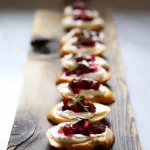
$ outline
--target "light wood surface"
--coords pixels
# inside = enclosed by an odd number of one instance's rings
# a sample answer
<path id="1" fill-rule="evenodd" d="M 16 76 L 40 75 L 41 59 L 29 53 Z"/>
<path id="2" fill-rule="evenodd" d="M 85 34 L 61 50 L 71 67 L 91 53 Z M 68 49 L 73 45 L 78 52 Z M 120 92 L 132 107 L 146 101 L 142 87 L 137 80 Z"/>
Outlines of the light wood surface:
<path id="1" fill-rule="evenodd" d="M 45 132 L 52 124 L 46 120 L 46 114 L 50 108 L 51 108 L 61 100 L 61 98 L 56 88 L 55 83 L 56 74 L 61 71 L 61 66 L 59 60 L 58 54 L 59 48 L 55 53 L 46 55 L 38 53 L 33 51 L 29 53 L 25 69 L 24 82 L 21 94 L 17 112 L 8 147 L 9 150 L 18 149 L 26 149 L 33 150 L 35 149 L 40 150 L 51 149 L 51 148 L 45 135 Z M 108 84 L 108 85 L 114 93 L 116 97 L 116 102 L 110 106 L 112 110 L 109 116 L 104 120 L 107 125 L 114 131 L 115 135 L 115 142 L 112 148 L 114 150 L 139 150 L 141 149 L 137 132 L 133 114 L 131 105 L 128 93 L 128 89 L 126 83 L 121 61 L 114 30 L 111 14 L 109 10 L 108 12 L 102 12 L 102 16 L 103 16 L 106 22 L 106 29 L 105 27 L 107 50 L 104 56 L 108 61 L 111 65 L 112 78 Z M 57 34 L 59 35 L 63 34 L 58 32 Z M 58 29 L 56 24 L 56 28 L 51 30 Z M 61 26 L 58 24 L 58 28 Z"/>

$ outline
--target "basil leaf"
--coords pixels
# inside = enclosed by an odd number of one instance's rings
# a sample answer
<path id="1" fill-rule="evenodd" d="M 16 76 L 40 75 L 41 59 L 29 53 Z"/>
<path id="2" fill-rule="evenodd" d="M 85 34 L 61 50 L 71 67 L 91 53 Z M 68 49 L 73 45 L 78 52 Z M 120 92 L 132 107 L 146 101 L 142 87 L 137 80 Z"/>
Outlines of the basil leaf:
<path id="1" fill-rule="evenodd" d="M 84 117 L 77 117 L 73 122 L 72 124 L 75 124 L 82 120 L 86 120 L 90 123 L 91 123 L 93 122 L 89 119 Z"/>
<path id="2" fill-rule="evenodd" d="M 85 105 L 83 104 L 79 101 L 78 103 L 81 105 L 86 112 L 89 112 L 87 108 L 88 107 L 83 106 Z"/>
<path id="3" fill-rule="evenodd" d="M 74 105 L 74 104 L 79 103 L 83 108 L 86 112 L 88 112 L 90 111 L 86 108 L 89 106 L 84 106 L 84 105 L 81 101 L 82 99 L 80 95 L 78 93 L 75 97 L 75 100 L 71 102 L 67 102 L 69 103 L 67 104 L 69 108 L 70 107 Z"/>
<path id="4" fill-rule="evenodd" d="M 68 102 L 67 106 L 68 104 L 68 108 L 69 107 L 73 106 L 76 102 L 77 101 L 71 101 L 73 102 Z"/>
<path id="5" fill-rule="evenodd" d="M 89 112 L 86 106 L 84 106 L 84 105 L 81 101 L 82 99 L 80 95 L 79 94 L 75 96 L 75 101 L 79 103 L 83 108 L 86 112 Z"/>
<path id="6" fill-rule="evenodd" d="M 74 64 L 76 65 L 72 66 L 71 71 L 75 70 L 78 66 L 78 64 Z"/>

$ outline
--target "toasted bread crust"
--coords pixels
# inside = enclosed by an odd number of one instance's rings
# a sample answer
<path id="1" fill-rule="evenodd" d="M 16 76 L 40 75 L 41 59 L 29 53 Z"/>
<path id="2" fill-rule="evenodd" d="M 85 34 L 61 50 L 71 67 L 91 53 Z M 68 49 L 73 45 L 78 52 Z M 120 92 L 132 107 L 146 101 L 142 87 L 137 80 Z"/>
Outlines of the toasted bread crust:
<path id="1" fill-rule="evenodd" d="M 50 110 L 47 114 L 47 118 L 48 120 L 52 120 L 54 122 L 60 124 L 58 123 L 66 122 L 70 122 L 74 120 L 72 119 L 66 118 L 61 116 L 56 113 L 56 111 L 58 107 L 58 105 L 61 105 L 59 104 L 63 102 L 60 102 L 60 103 L 53 107 L 52 110 Z M 91 118 L 90 118 L 92 122 L 96 122 L 102 119 L 106 116 L 108 115 L 108 114 L 111 110 L 108 106 L 104 106 L 108 109 L 107 110 L 106 112 L 101 114 L 102 115 L 96 114 Z M 101 105 L 103 104 L 94 103 L 94 105 Z"/>
<path id="2" fill-rule="evenodd" d="M 65 49 L 63 49 L 63 46 L 60 51 L 60 56 L 63 56 L 69 54 L 76 54 L 79 52 L 72 51 Z M 92 55 L 97 56 L 99 56 L 104 52 L 105 48 L 106 47 L 100 47 L 102 48 L 92 51 L 94 52 L 90 54 Z"/>
<path id="3" fill-rule="evenodd" d="M 109 70 L 110 68 L 109 64 L 102 64 L 101 67 L 102 67 L 106 70 Z"/>
<path id="4" fill-rule="evenodd" d="M 60 84 L 61 83 L 68 82 L 69 83 L 73 80 L 70 78 L 62 78 L 61 74 L 58 74 L 56 78 L 56 85 Z M 99 80 L 99 82 L 103 84 L 104 83 L 108 81 L 109 79 L 110 81 L 111 75 L 110 73 L 107 73 L 105 77 Z"/>
<path id="5" fill-rule="evenodd" d="M 61 37 L 60 44 L 62 46 L 66 43 L 64 39 L 62 38 Z"/>
<path id="6" fill-rule="evenodd" d="M 107 132 L 106 137 L 96 137 L 91 140 L 86 141 L 86 142 L 74 144 L 73 143 L 61 142 L 57 141 L 51 137 L 51 134 L 50 136 L 49 130 L 46 132 L 48 133 L 46 133 L 50 143 L 50 145 L 58 149 L 62 149 L 64 148 L 68 150 L 84 150 L 82 149 L 89 150 L 93 150 L 95 147 L 102 146 L 108 149 L 113 144 L 115 137 L 114 138 L 114 133 L 108 128 L 107 127 Z"/>

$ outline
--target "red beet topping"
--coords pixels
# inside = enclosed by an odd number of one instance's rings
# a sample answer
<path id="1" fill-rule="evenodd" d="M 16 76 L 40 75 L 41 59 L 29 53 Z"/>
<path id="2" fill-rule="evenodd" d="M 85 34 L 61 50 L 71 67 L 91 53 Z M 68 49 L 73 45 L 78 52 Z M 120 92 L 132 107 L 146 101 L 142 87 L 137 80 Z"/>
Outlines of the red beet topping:
<path id="1" fill-rule="evenodd" d="M 63 130 L 58 130 L 58 133 L 61 134 L 63 133 Z"/>
<path id="2" fill-rule="evenodd" d="M 81 89 L 87 90 L 91 89 L 98 90 L 100 85 L 99 81 L 95 80 L 81 78 L 78 80 L 74 79 L 69 83 L 69 87 L 71 91 L 75 94 L 78 94 L 79 93 Z"/>
<path id="3" fill-rule="evenodd" d="M 90 38 L 85 37 L 83 36 L 79 36 L 77 41 L 74 43 L 72 44 L 78 47 L 77 48 L 91 47 L 94 47 L 95 45 L 95 41 L 94 41 Z"/>
<path id="4" fill-rule="evenodd" d="M 73 19 L 76 20 L 88 21 L 92 21 L 94 18 L 91 16 L 86 15 L 84 12 L 80 15 L 74 16 Z"/>
<path id="5" fill-rule="evenodd" d="M 77 95 L 73 98 L 63 99 L 63 102 L 64 106 L 63 104 L 62 109 L 63 111 L 68 110 L 70 110 L 74 112 L 95 112 L 96 110 L 96 106 L 95 108 L 94 104 L 91 103 L 87 101 L 86 102 L 84 96 Z"/>
<path id="6" fill-rule="evenodd" d="M 73 124 L 69 123 L 71 124 L 65 124 L 63 128 L 62 128 L 64 135 L 68 136 L 69 135 L 76 134 L 80 134 L 89 136 L 91 134 L 100 134 L 104 132 L 105 132 L 106 128 L 107 127 L 103 124 L 99 122 L 94 123 L 90 123 L 88 120 L 84 119 L 79 119 L 81 120 Z"/>
<path id="7" fill-rule="evenodd" d="M 69 70 L 65 71 L 65 75 L 68 76 L 73 75 L 71 74 L 76 74 L 77 76 L 81 76 L 79 75 L 90 73 L 95 72 L 99 69 L 98 68 L 96 64 L 92 64 L 88 66 L 87 65 L 80 63 L 82 64 L 76 64 Z"/>
<path id="8" fill-rule="evenodd" d="M 83 36 L 82 33 L 82 32 L 80 33 L 76 33 L 72 36 L 75 37 Z"/>
<path id="9" fill-rule="evenodd" d="M 91 55 L 75 55 L 74 58 L 76 61 L 76 62 L 80 62 L 84 60 L 88 62 L 92 62 L 95 61 L 95 56 Z"/>
<path id="10" fill-rule="evenodd" d="M 74 9 L 84 10 L 87 9 L 87 8 L 84 2 L 77 1 L 79 2 L 75 2 L 72 7 Z"/>

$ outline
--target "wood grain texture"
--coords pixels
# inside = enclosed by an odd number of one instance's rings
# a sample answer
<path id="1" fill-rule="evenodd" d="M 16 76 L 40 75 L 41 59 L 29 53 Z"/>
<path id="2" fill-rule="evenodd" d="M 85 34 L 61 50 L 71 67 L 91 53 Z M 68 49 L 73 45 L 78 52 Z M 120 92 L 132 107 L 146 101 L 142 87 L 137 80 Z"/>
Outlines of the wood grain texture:
<path id="1" fill-rule="evenodd" d="M 59 49 L 57 39 L 54 44 L 48 45 L 50 46 L 46 47 L 52 49 L 51 53 L 46 55 L 34 51 L 30 51 L 28 56 L 27 61 L 25 68 L 24 82 L 20 98 L 20 104 L 19 102 L 17 113 L 8 145 L 8 150 L 47 150 L 52 149 L 49 144 L 47 139 L 45 133 L 48 128 L 52 126 L 52 123 L 48 122 L 46 118 L 46 113 L 56 104 L 61 101 L 61 97 L 56 88 L 55 84 L 56 74 L 61 72 L 61 67 L 58 55 Z M 122 64 L 116 39 L 115 34 L 111 13 L 110 11 L 102 11 L 102 15 L 105 20 L 106 24 L 105 30 L 106 36 L 106 43 L 107 49 L 104 56 L 108 61 L 111 66 L 110 73 L 111 71 L 112 77 L 108 84 L 108 85 L 114 93 L 116 98 L 116 102 L 110 105 L 112 111 L 105 120 L 106 124 L 114 131 L 115 135 L 115 142 L 111 150 L 141 150 L 140 144 L 137 131 L 133 114 L 127 86 Z M 55 28 L 50 29 L 55 31 L 60 38 L 63 33 L 63 31 L 60 32 L 60 24 L 56 24 Z M 59 12 L 53 21 L 59 22 Z M 57 42 L 57 47 L 54 47 L 55 51 L 54 52 L 53 47 Z"/>

